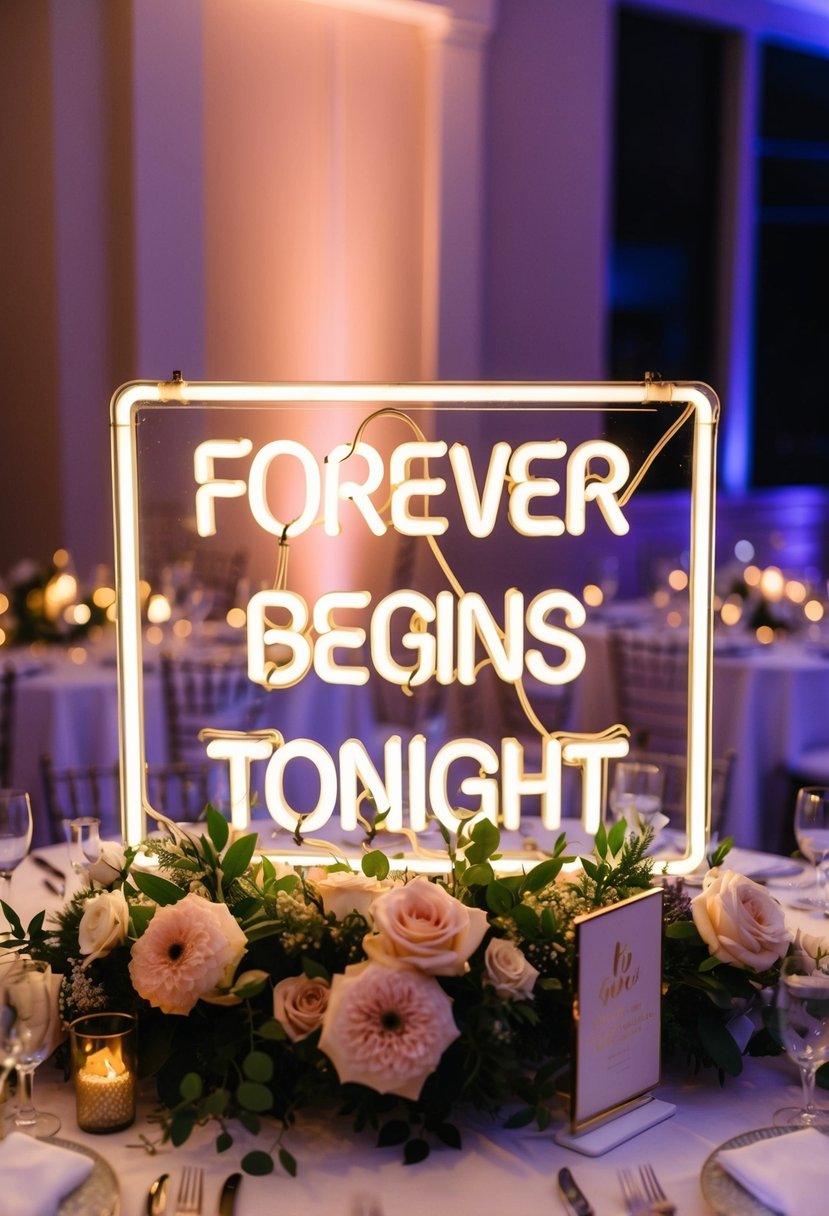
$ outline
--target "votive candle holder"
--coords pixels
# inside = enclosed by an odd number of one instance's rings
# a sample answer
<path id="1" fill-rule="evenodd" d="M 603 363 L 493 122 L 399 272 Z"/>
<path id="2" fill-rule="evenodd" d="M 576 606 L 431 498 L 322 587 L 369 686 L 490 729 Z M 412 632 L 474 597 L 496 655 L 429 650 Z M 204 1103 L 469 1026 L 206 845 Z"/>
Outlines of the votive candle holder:
<path id="1" fill-rule="evenodd" d="M 133 1015 L 124 1013 L 97 1013 L 80 1017 L 70 1024 L 71 1067 L 75 1090 L 77 1123 L 81 1130 L 93 1133 L 105 1133 L 119 1131 L 131 1125 L 135 1117 L 137 1070 L 137 1021 Z"/>

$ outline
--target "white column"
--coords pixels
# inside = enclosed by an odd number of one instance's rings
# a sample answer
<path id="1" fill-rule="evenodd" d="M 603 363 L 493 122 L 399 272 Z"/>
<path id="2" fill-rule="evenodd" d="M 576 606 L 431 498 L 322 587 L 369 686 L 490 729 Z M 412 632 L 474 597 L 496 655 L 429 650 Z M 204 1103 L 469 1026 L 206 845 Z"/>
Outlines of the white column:
<path id="1" fill-rule="evenodd" d="M 486 46 L 497 16 L 496 0 L 454 0 L 450 22 L 445 25 L 428 24 L 423 27 L 426 56 L 425 172 L 422 378 L 475 379 L 481 376 L 483 309 L 483 237 L 485 173 L 484 150 L 484 77 Z"/>

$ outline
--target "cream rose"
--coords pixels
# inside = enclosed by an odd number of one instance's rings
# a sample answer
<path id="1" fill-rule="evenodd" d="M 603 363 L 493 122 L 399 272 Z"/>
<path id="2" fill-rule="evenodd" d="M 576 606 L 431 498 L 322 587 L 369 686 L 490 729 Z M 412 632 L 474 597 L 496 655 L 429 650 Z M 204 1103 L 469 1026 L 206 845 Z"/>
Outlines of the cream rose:
<path id="1" fill-rule="evenodd" d="M 122 876 L 125 864 L 125 853 L 121 844 L 113 841 L 106 841 L 101 843 L 101 851 L 98 859 L 88 867 L 88 875 L 92 885 L 105 888 L 109 887 Z"/>
<path id="2" fill-rule="evenodd" d="M 372 914 L 377 932 L 363 938 L 363 946 L 369 958 L 392 967 L 416 969 L 434 975 L 462 975 L 467 968 L 467 960 L 481 942 L 488 928 L 487 914 L 482 910 L 467 907 L 448 893 L 443 887 L 422 876 L 403 886 L 389 890 L 376 898 L 372 906 Z"/>
<path id="3" fill-rule="evenodd" d="M 280 1023 L 290 1039 L 295 1042 L 308 1036 L 321 1025 L 329 1002 L 330 984 L 321 978 L 309 978 L 303 975 L 283 979 L 275 987 L 273 993 L 274 1018 Z"/>
<path id="4" fill-rule="evenodd" d="M 87 900 L 79 925 L 78 934 L 79 947 L 86 966 L 96 959 L 106 956 L 115 948 L 126 941 L 129 922 L 129 908 L 123 892 L 119 889 L 114 891 L 103 891 Z"/>
<path id="5" fill-rule="evenodd" d="M 339 921 L 351 912 L 356 912 L 368 920 L 371 906 L 377 897 L 388 889 L 388 885 L 361 872 L 340 870 L 324 871 L 313 879 L 313 885 L 320 895 L 325 913 L 332 913 Z"/>
<path id="6" fill-rule="evenodd" d="M 722 962 L 757 971 L 764 971 L 786 954 L 791 938 L 786 926 L 781 906 L 764 888 L 737 872 L 715 868 L 705 876 L 702 892 L 691 901 L 691 910 L 694 923 L 710 953 Z"/>
<path id="7" fill-rule="evenodd" d="M 540 973 L 532 966 L 518 947 L 507 939 L 493 938 L 486 948 L 484 962 L 484 981 L 494 987 L 497 995 L 505 999 L 532 999 L 534 985 Z"/>

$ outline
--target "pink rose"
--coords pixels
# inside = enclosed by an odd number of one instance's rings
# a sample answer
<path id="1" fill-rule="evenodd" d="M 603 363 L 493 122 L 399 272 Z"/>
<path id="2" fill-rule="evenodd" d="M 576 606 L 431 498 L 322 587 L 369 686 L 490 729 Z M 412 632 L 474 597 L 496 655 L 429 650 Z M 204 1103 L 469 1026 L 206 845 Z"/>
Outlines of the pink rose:
<path id="1" fill-rule="evenodd" d="M 520 949 L 509 940 L 493 938 L 485 950 L 485 982 L 493 986 L 498 996 L 504 999 L 532 999 L 534 986 L 539 974 L 536 968 L 530 964 Z"/>
<path id="2" fill-rule="evenodd" d="M 275 986 L 273 993 L 274 1018 L 280 1023 L 290 1039 L 296 1041 L 305 1038 L 320 1026 L 329 1003 L 330 987 L 327 981 L 320 978 L 308 978 L 304 974 L 284 979 Z"/>
<path id="3" fill-rule="evenodd" d="M 780 904 L 761 886 L 735 871 L 714 868 L 704 877 L 702 892 L 691 901 L 691 911 L 694 923 L 710 954 L 725 963 L 758 971 L 766 970 L 786 954 L 791 939 Z"/>
<path id="4" fill-rule="evenodd" d="M 392 967 L 414 968 L 435 975 L 461 975 L 467 968 L 467 960 L 481 942 L 488 928 L 487 914 L 482 910 L 467 907 L 448 893 L 443 887 L 422 876 L 407 884 L 388 891 L 377 897 L 371 906 L 376 932 L 363 938 L 363 946 L 369 958 Z"/>
<path id="5" fill-rule="evenodd" d="M 345 972 L 334 976 L 319 1047 L 331 1060 L 342 1083 L 360 1083 L 380 1093 L 392 1093 L 416 1101 L 428 1076 L 435 1070 L 445 1050 L 460 1033 L 453 1020 L 450 1000 L 433 977 L 418 971 L 396 969 L 369 962 L 350 967 Z"/>
<path id="6" fill-rule="evenodd" d="M 247 947 L 247 938 L 225 904 L 217 904 L 192 893 L 175 903 L 158 908 L 142 936 L 133 944 L 129 969 L 134 989 L 152 1005 L 169 1014 L 187 1015 L 202 996 L 220 986 L 228 986 Z"/>

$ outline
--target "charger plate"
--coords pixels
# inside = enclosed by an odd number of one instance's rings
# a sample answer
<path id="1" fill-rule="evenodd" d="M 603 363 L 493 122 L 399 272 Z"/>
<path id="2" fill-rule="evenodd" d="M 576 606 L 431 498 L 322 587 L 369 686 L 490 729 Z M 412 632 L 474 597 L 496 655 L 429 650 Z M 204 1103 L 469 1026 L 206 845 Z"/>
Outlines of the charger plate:
<path id="1" fill-rule="evenodd" d="M 58 1209 L 58 1216 L 118 1216 L 120 1209 L 120 1191 L 115 1174 L 107 1162 L 99 1154 L 83 1145 L 57 1137 L 46 1137 L 43 1141 L 87 1157 L 93 1161 L 92 1172 L 81 1185 L 63 1199 Z"/>
<path id="2" fill-rule="evenodd" d="M 778 1212 L 764 1204 L 732 1177 L 719 1163 L 718 1156 L 721 1151 L 739 1148 L 761 1141 L 772 1139 L 801 1130 L 798 1126 L 778 1126 L 758 1129 L 735 1137 L 718 1146 L 705 1161 L 701 1173 L 701 1186 L 704 1197 L 715 1213 L 721 1216 L 779 1216 Z"/>

